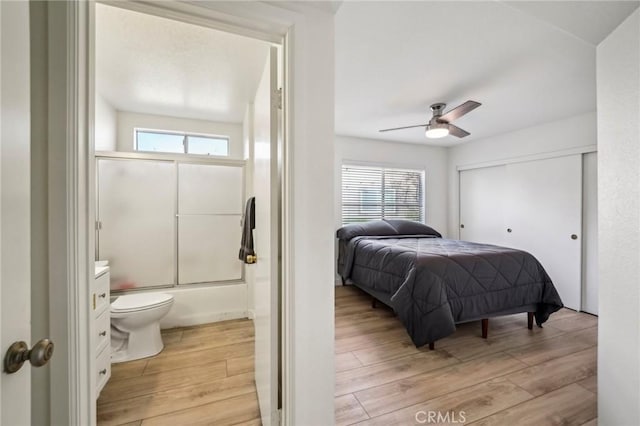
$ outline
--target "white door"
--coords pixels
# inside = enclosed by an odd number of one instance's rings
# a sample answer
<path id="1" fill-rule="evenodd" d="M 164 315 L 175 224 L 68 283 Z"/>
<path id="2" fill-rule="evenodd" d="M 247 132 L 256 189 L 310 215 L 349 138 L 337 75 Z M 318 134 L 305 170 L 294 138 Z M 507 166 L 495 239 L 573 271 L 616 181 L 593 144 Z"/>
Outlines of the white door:
<path id="1" fill-rule="evenodd" d="M 579 311 L 581 303 L 582 206 L 582 155 L 574 155 L 506 165 L 506 198 L 505 245 L 527 251 L 537 258 L 550 276 L 566 307 Z"/>
<path id="2" fill-rule="evenodd" d="M 505 220 L 504 216 L 505 202 L 505 180 L 506 166 L 489 167 L 460 171 L 460 240 L 499 245 L 504 245 L 504 228 Z"/>
<path id="3" fill-rule="evenodd" d="M 256 212 L 255 217 L 254 245 L 257 258 L 255 269 L 254 299 L 255 303 L 255 376 L 262 421 L 265 426 L 278 424 L 279 384 L 279 287 L 280 279 L 279 266 L 280 202 L 278 137 L 279 111 L 275 97 L 278 82 L 277 67 L 277 48 L 271 48 L 270 56 L 267 61 L 254 103 L 254 188 Z"/>
<path id="4" fill-rule="evenodd" d="M 0 56 L 1 60 L 0 79 L 0 173 L 0 243 L 0 351 L 3 358 L 10 345 L 19 340 L 31 345 L 30 326 L 30 157 L 29 30 L 29 5 L 27 1 L 15 2 L 1 1 L 0 6 Z M 0 425 L 30 425 L 30 370 L 29 363 L 13 374 L 0 373 Z"/>

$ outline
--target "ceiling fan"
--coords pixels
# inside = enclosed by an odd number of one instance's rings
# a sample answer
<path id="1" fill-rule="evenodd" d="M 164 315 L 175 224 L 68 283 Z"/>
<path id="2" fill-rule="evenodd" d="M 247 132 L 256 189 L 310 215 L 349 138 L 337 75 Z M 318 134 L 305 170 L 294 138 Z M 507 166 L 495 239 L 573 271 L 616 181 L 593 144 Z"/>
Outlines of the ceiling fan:
<path id="1" fill-rule="evenodd" d="M 467 137 L 470 133 L 450 123 L 470 112 L 482 104 L 475 101 L 469 100 L 444 114 L 443 111 L 446 106 L 446 103 L 436 103 L 430 106 L 433 115 L 429 122 L 424 124 L 385 129 L 380 130 L 380 132 L 385 132 L 420 127 L 426 127 L 425 136 L 429 138 L 441 138 L 450 134 L 459 138 Z"/>

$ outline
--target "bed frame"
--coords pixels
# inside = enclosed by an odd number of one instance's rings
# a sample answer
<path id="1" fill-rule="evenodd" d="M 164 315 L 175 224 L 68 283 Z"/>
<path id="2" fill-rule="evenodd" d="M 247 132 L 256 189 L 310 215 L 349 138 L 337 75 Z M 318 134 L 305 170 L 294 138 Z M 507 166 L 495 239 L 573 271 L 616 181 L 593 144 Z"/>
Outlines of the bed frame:
<path id="1" fill-rule="evenodd" d="M 493 313 L 483 318 L 472 318 L 459 322 L 462 323 L 481 320 L 481 326 L 482 338 L 486 339 L 488 336 L 488 330 L 489 318 L 511 315 L 519 313 L 527 313 L 527 329 L 533 330 L 534 314 L 536 309 L 536 305 L 527 305 L 494 313 Z M 366 287 L 359 285 L 351 280 L 345 280 L 345 278 L 341 276 L 342 286 L 349 284 L 353 285 L 372 297 L 372 308 L 376 309 L 378 301 L 393 310 L 391 303 L 391 296 L 387 293 L 382 292 L 370 289 Z M 435 342 L 429 342 L 429 350 L 435 350 Z"/>

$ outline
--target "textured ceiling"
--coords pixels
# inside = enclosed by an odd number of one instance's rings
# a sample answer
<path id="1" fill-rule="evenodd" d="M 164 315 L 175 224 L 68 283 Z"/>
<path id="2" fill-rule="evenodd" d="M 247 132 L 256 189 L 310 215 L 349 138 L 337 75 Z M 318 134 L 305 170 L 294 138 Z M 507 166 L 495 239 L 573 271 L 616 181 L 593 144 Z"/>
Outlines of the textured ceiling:
<path id="1" fill-rule="evenodd" d="M 115 108 L 119 110 L 225 122 L 242 122 L 247 103 L 252 102 L 264 67 L 269 49 L 267 43 L 206 28 L 104 5 L 96 4 L 96 91 Z"/>
<path id="2" fill-rule="evenodd" d="M 605 2 L 613 11 L 603 12 L 603 5 L 582 5 L 589 2 L 562 2 L 559 9 L 543 4 L 556 2 L 529 2 L 521 6 L 499 2 L 454 2 L 343 2 L 336 15 L 336 103 L 335 120 L 336 134 L 387 140 L 449 146 L 595 110 L 595 43 L 616 27 L 630 10 L 628 2 Z M 412 129 L 380 134 L 379 129 L 426 123 L 430 117 L 429 105 L 436 102 L 448 103 L 447 110 L 469 99 L 479 101 L 484 105 L 454 123 L 471 133 L 466 139 L 451 137 L 434 140 L 425 139 L 423 129 Z M 608 17 L 599 20 L 593 19 L 598 12 Z"/>

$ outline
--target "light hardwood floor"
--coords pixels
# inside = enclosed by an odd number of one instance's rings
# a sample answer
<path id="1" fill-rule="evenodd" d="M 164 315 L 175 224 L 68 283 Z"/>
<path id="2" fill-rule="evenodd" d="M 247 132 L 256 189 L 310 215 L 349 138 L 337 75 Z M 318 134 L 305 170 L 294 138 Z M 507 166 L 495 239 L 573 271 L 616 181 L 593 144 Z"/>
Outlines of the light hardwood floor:
<path id="1" fill-rule="evenodd" d="M 553 315 L 542 329 L 526 330 L 526 314 L 490 319 L 488 340 L 481 339 L 479 322 L 460 325 L 455 334 L 436 343 L 436 350 L 416 349 L 398 320 L 387 307 L 371 308 L 371 299 L 353 287 L 336 287 L 336 382 L 335 399 L 336 423 L 386 426 L 416 424 L 416 412 L 439 411 L 443 414 L 465 412 L 466 425 L 571 425 L 596 424 L 596 369 L 597 317 L 564 309 Z M 166 349 L 154 358 L 112 365 L 112 377 L 98 400 L 98 425 L 261 425 L 253 375 L 253 323 L 249 320 L 235 320 L 162 332 Z"/>
<path id="2" fill-rule="evenodd" d="M 112 425 L 143 426 L 160 425 L 260 425 L 258 405 L 254 380 L 254 333 L 253 322 L 249 320 L 234 320 L 199 326 L 162 331 L 165 348 L 159 355 L 146 359 L 112 365 L 112 377 L 103 390 L 98 401 L 98 426 Z"/>
<path id="3" fill-rule="evenodd" d="M 371 298 L 354 287 L 336 287 L 336 379 L 335 402 L 336 424 L 379 425 L 383 426 L 420 424 L 415 417 L 419 411 L 418 420 L 424 421 L 429 411 L 439 412 L 459 421 L 463 410 L 466 425 L 571 425 L 596 424 L 596 371 L 597 317 L 564 309 L 552 315 L 543 328 L 528 330 L 526 314 L 490 319 L 488 340 L 482 339 L 480 322 L 461 324 L 455 334 L 437 342 L 435 351 L 429 351 L 427 347 L 416 349 L 402 325 L 387 307 L 371 308 Z"/>

